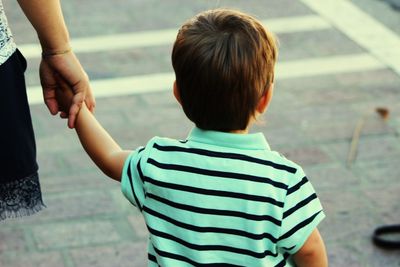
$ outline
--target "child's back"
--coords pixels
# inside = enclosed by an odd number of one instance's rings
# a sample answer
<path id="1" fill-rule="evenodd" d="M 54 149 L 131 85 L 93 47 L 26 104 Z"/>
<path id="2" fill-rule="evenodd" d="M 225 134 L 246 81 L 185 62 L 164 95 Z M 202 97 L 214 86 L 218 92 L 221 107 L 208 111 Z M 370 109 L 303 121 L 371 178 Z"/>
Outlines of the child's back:
<path id="1" fill-rule="evenodd" d="M 312 187 L 299 166 L 271 151 L 262 134 L 238 134 L 201 130 L 195 127 L 185 142 L 163 138 L 153 138 L 144 149 L 137 150 L 126 163 L 122 180 L 122 188 L 125 195 L 143 213 L 150 235 L 148 251 L 149 260 L 156 266 L 179 266 L 211 264 L 210 266 L 287 266 L 286 261 L 290 254 L 298 250 L 324 216 L 319 202 Z"/>

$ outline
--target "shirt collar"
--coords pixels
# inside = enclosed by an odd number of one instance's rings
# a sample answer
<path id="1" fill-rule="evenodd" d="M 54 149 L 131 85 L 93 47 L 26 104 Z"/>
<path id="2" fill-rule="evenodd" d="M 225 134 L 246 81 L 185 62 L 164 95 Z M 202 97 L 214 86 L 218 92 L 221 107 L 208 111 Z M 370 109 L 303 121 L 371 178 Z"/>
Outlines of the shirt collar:
<path id="1" fill-rule="evenodd" d="M 270 147 L 263 134 L 262 133 L 239 134 L 216 131 L 203 130 L 199 128 L 194 127 L 189 134 L 187 140 L 190 141 L 198 142 L 207 144 L 220 146 L 234 148 L 253 150 L 270 150 Z"/>

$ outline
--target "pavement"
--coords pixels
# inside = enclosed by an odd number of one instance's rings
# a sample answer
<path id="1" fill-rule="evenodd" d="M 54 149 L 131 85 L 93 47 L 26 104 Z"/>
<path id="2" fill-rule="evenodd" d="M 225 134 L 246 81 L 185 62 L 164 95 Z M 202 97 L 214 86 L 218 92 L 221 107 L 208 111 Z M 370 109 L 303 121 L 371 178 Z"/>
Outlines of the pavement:
<path id="1" fill-rule="evenodd" d="M 326 244 L 330 263 L 334 267 L 400 267 L 400 251 L 385 251 L 374 246 L 371 241 L 372 230 L 378 225 L 400 223 L 400 105 L 400 14 L 385 1 L 373 0 L 281 0 L 225 1 L 141 0 L 87 1 L 70 0 L 62 2 L 65 16 L 79 58 L 91 78 L 97 99 L 96 117 L 123 148 L 132 149 L 143 144 L 155 135 L 177 138 L 185 138 L 192 126 L 172 96 L 171 89 L 173 78 L 170 55 L 174 35 L 170 32 L 199 11 L 220 6 L 235 7 L 253 14 L 267 23 L 280 39 L 280 54 L 273 102 L 265 117 L 251 131 L 262 131 L 267 137 L 272 148 L 302 165 L 313 184 L 323 204 L 327 217 L 319 227 Z M 73 131 L 67 129 L 65 121 L 50 116 L 41 101 L 38 74 L 38 57 L 35 34 L 14 1 L 3 1 L 16 39 L 28 59 L 27 84 L 38 149 L 38 157 L 43 194 L 47 209 L 33 216 L 0 223 L 0 267 L 135 267 L 146 266 L 146 249 L 147 231 L 139 214 L 122 196 L 118 184 L 105 177 L 94 165 L 82 150 Z M 347 158 L 354 130 L 361 120 L 365 122 L 358 145 L 358 152 L 352 165 L 348 167 Z M 390 111 L 388 120 L 384 120 L 374 111 L 378 107 L 385 107 Z"/>

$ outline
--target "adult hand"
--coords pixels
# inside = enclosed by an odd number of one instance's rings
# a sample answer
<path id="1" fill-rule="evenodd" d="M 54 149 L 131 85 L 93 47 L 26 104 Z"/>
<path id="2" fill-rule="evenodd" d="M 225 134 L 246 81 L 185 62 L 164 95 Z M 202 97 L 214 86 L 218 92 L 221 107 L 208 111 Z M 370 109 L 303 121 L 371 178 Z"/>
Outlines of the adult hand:
<path id="1" fill-rule="evenodd" d="M 59 111 L 59 106 L 56 97 L 56 91 L 61 89 L 59 79 L 64 80 L 73 91 L 74 95 L 68 114 L 68 128 L 74 128 L 76 116 L 80 109 L 84 100 L 91 113 L 93 112 L 95 107 L 95 101 L 89 82 L 88 76 L 82 67 L 79 61 L 73 52 L 71 51 L 66 53 L 47 56 L 42 59 L 40 66 L 40 76 L 44 99 L 45 103 L 51 114 L 56 115 Z M 56 75 L 58 75 L 58 80 L 56 79 Z"/>

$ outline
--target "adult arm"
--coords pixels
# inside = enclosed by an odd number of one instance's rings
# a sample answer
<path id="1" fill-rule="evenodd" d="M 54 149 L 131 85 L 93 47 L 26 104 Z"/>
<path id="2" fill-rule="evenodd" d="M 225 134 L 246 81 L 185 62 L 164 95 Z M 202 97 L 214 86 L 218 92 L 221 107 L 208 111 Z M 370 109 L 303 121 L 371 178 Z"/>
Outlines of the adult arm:
<path id="1" fill-rule="evenodd" d="M 20 6 L 36 31 L 43 51 L 46 56 L 42 60 L 40 67 L 40 75 L 44 99 L 45 103 L 52 114 L 57 114 L 59 110 L 58 103 L 55 97 L 55 93 L 59 86 L 54 75 L 60 75 L 68 84 L 72 89 L 74 93 L 72 104 L 69 110 L 68 126 L 72 128 L 74 127 L 76 116 L 84 100 L 91 111 L 93 111 L 95 106 L 95 101 L 89 83 L 88 77 L 74 53 L 70 49 L 69 33 L 64 20 L 59 0 L 18 0 Z"/>
<path id="2" fill-rule="evenodd" d="M 295 262 L 298 267 L 328 267 L 328 261 L 325 246 L 321 236 L 317 228 L 311 233 L 311 234 L 307 240 L 304 244 L 293 256 Z"/>

